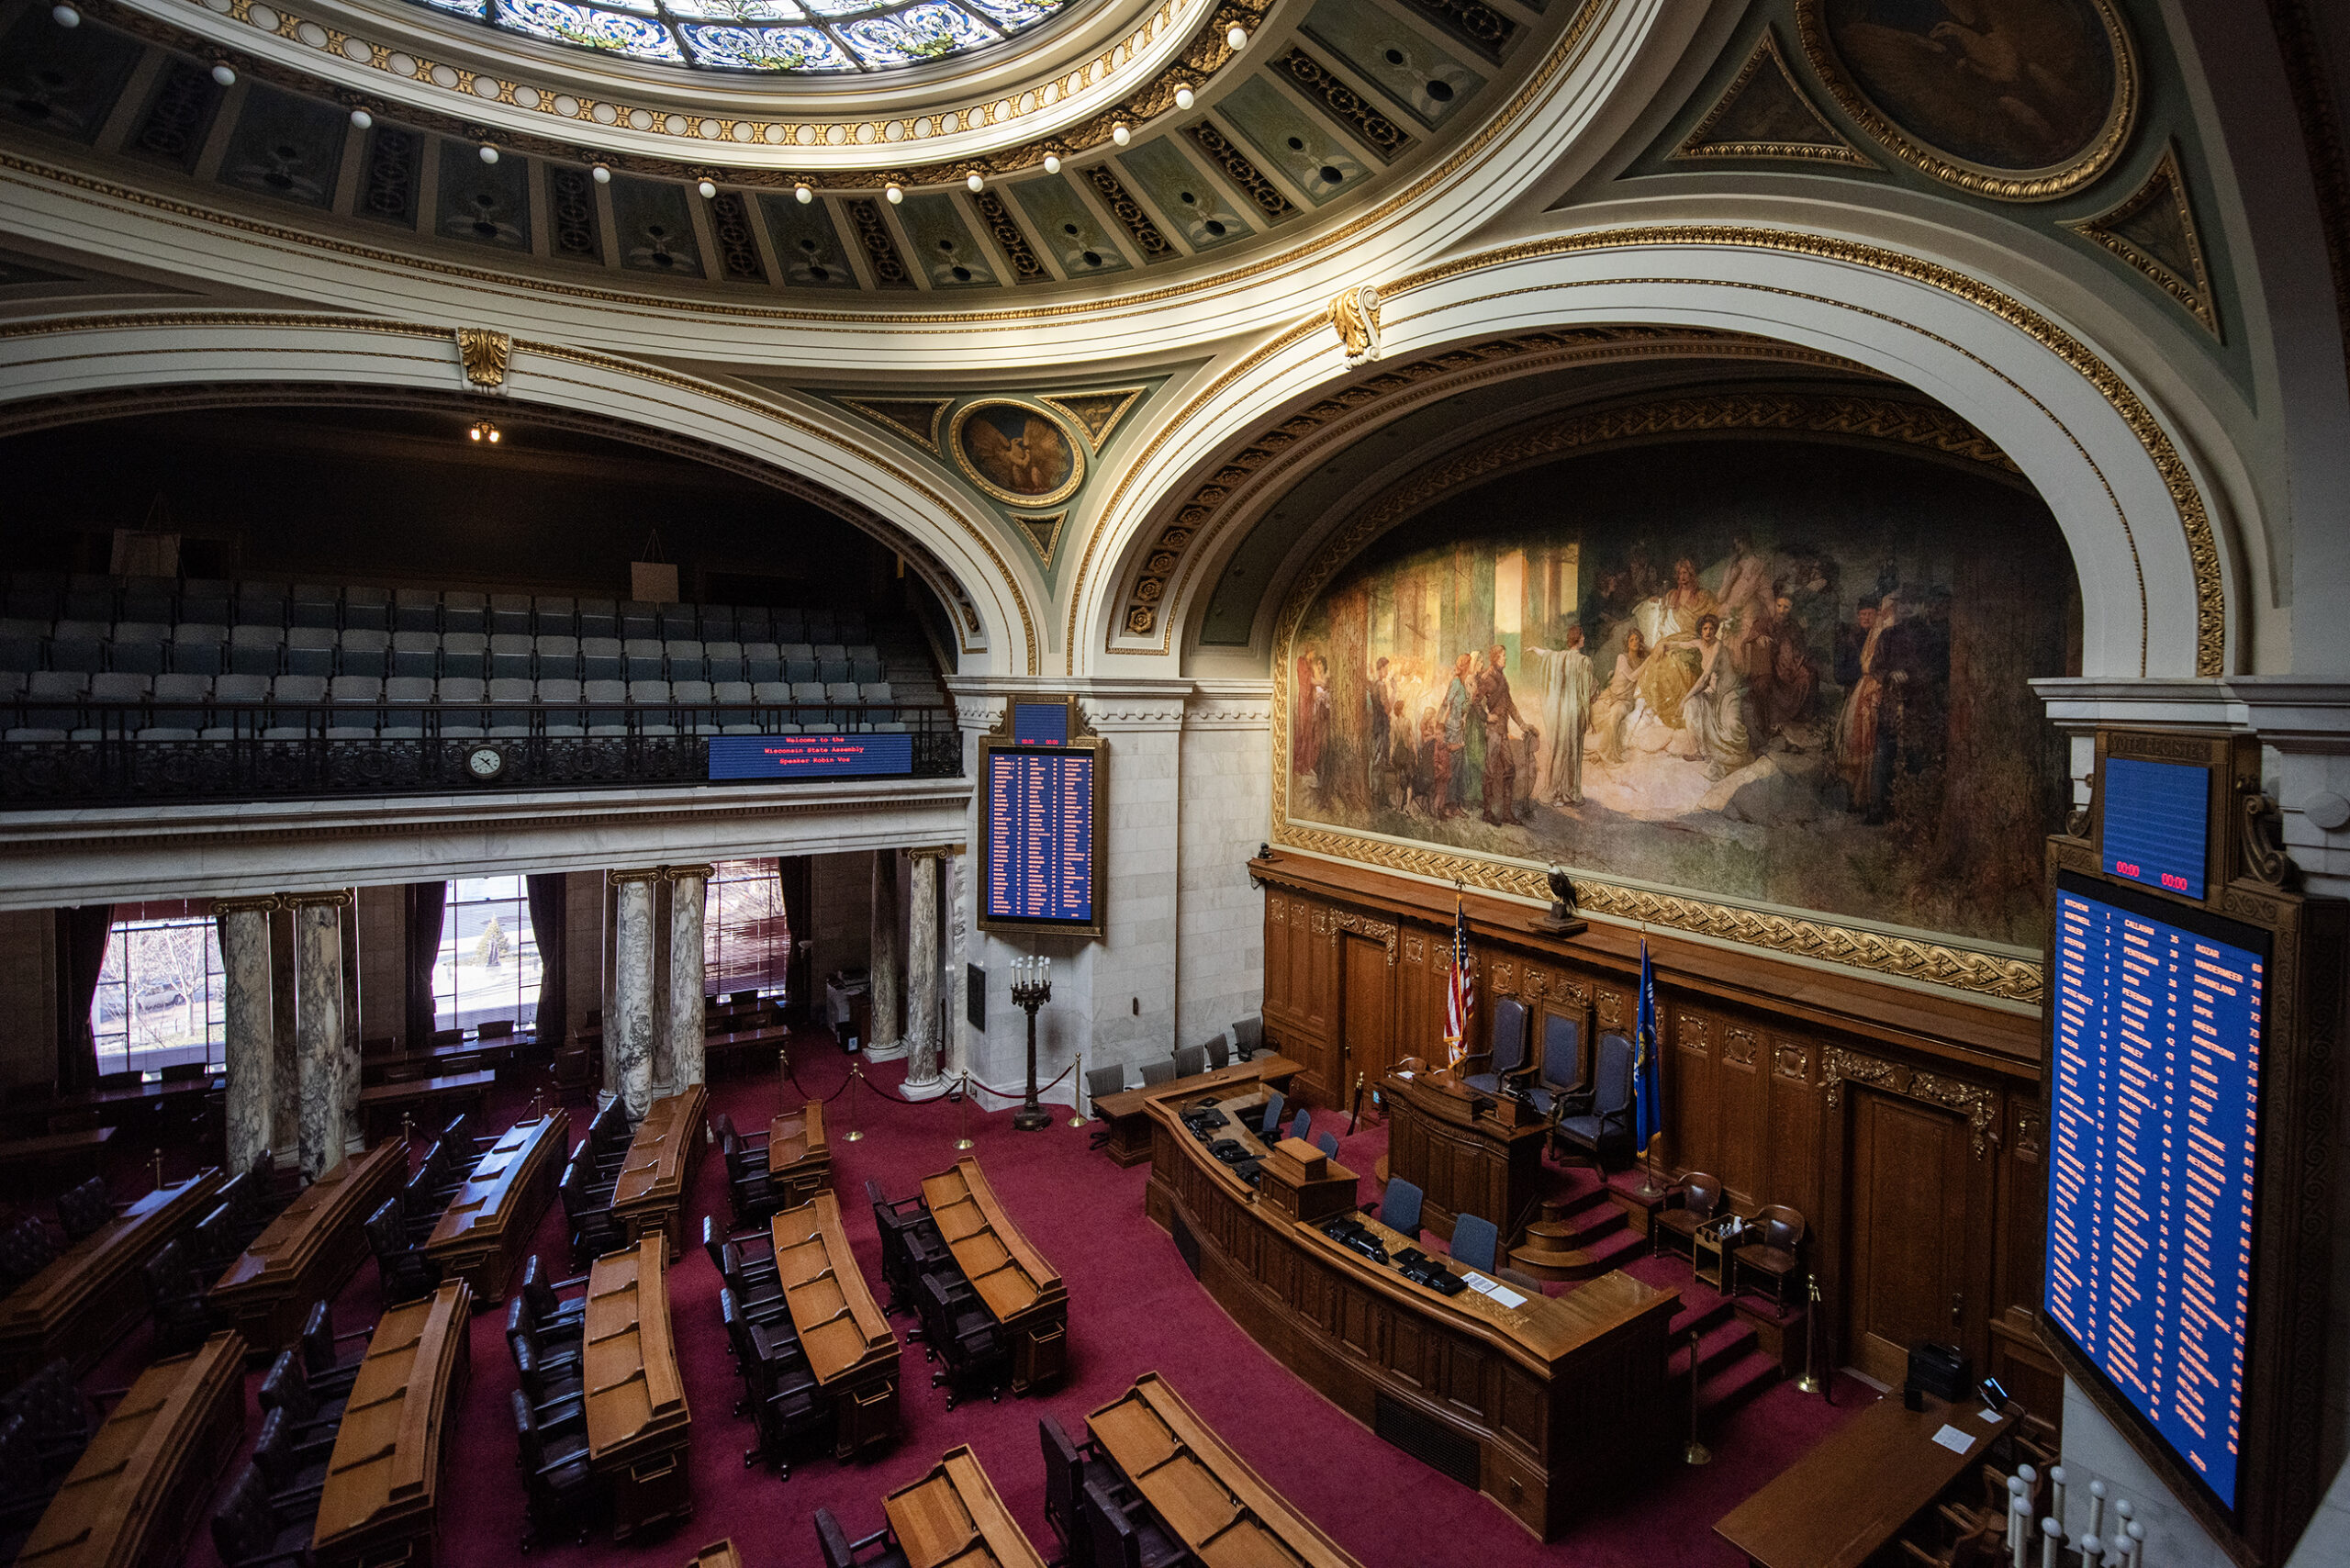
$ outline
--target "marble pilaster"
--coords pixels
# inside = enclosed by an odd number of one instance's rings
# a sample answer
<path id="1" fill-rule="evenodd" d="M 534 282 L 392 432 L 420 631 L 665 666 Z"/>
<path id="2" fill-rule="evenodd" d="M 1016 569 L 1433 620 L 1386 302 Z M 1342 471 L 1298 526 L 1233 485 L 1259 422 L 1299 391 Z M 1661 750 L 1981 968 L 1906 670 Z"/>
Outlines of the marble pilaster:
<path id="1" fill-rule="evenodd" d="M 350 900 L 346 891 L 286 895 L 295 913 L 297 1058 L 298 1077 L 298 1158 L 303 1177 L 313 1181 L 339 1163 L 345 1155 L 345 997 L 341 915 Z"/>
<path id="2" fill-rule="evenodd" d="M 909 851 L 912 873 L 908 919 L 906 1042 L 910 1059 L 904 1088 L 910 1096 L 940 1086 L 939 954 L 940 873 L 946 848 L 928 848 Z"/>
<path id="3" fill-rule="evenodd" d="M 605 1033 L 606 1082 L 621 1095 L 632 1122 L 643 1117 L 651 1103 L 654 996 L 653 885 L 659 869 L 608 872 L 616 890 L 612 1004 L 607 1014 Z"/>
<path id="4" fill-rule="evenodd" d="M 869 920 L 868 972 L 870 1020 L 867 1056 L 873 1060 L 895 1059 L 906 1054 L 908 1041 L 901 1025 L 906 1003 L 903 921 L 900 907 L 897 850 L 874 851 Z"/>
<path id="5" fill-rule="evenodd" d="M 679 1090 L 705 1081 L 705 1008 L 704 915 L 710 865 L 665 867 L 663 874 L 669 885 L 668 1004 L 664 1017 L 669 1042 L 667 1053 L 675 1085 Z"/>
<path id="6" fill-rule="evenodd" d="M 269 919 L 278 902 L 274 897 L 216 901 L 224 980 L 224 1019 L 226 1068 L 226 1153 L 229 1170 L 240 1173 L 250 1170 L 257 1158 L 274 1148 L 276 1058 L 275 1018 Z"/>

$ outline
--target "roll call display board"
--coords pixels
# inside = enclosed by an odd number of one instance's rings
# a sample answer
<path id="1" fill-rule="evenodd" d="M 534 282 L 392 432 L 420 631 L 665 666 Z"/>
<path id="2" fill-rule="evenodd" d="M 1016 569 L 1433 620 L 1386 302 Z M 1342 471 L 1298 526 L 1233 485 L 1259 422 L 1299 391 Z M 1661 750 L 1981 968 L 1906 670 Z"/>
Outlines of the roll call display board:
<path id="1" fill-rule="evenodd" d="M 987 913 L 991 921 L 1090 927 L 1095 924 L 1097 754 L 1091 750 L 988 749 L 984 755 L 986 773 Z"/>
<path id="2" fill-rule="evenodd" d="M 2206 861 L 2210 770 L 2205 767 L 2116 757 L 2105 762 L 2100 859 L 2105 873 L 2192 899 L 2202 900 L 2206 890 Z"/>
<path id="3" fill-rule="evenodd" d="M 909 775 L 912 771 L 912 734 L 895 732 L 866 734 L 812 734 L 747 736 L 711 736 L 707 744 L 710 779 L 796 779 L 866 776 Z"/>
<path id="4" fill-rule="evenodd" d="M 2255 1193 L 2260 1156 L 2264 1002 L 2270 942 L 2266 933 L 2069 872 L 2058 876 L 2053 948 L 2048 1249 L 2044 1307 L 2048 1317 L 2229 1511 L 2237 1506 L 2254 1284 Z"/>

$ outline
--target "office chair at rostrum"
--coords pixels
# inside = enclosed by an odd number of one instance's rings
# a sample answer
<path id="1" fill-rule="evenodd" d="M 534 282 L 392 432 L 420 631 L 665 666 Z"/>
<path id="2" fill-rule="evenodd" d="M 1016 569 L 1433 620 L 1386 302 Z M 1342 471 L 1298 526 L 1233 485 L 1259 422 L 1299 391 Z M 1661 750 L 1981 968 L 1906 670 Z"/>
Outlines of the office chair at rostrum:
<path id="1" fill-rule="evenodd" d="M 958 1277 L 950 1284 L 942 1273 L 925 1273 L 921 1282 L 926 1353 L 935 1354 L 940 1363 L 932 1379 L 933 1387 L 945 1386 L 948 1410 L 979 1388 L 986 1391 L 991 1402 L 998 1402 L 1010 1373 L 1010 1344 L 975 1291 Z"/>
<path id="2" fill-rule="evenodd" d="M 1100 1109 L 1100 1102 L 1104 1096 L 1123 1093 L 1125 1087 L 1125 1069 L 1120 1063 L 1089 1070 L 1085 1075 L 1086 1092 L 1094 1120 L 1100 1124 L 1092 1130 L 1088 1148 L 1097 1149 L 1105 1146 L 1113 1129 L 1110 1120 Z"/>

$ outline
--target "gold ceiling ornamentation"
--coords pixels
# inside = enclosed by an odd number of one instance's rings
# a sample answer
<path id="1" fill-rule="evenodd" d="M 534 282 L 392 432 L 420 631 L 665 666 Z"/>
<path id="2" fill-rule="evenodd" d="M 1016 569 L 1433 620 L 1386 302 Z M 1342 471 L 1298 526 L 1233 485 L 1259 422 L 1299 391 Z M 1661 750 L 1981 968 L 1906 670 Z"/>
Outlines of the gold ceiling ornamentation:
<path id="1" fill-rule="evenodd" d="M 1213 6 L 1163 0 L 1125 34 L 1047 79 L 946 109 L 883 119 L 786 120 L 702 114 L 580 94 L 565 87 L 494 75 L 426 58 L 395 35 L 372 39 L 255 0 L 226 0 L 226 19 L 446 95 L 446 116 L 389 98 L 354 103 L 409 125 L 463 135 L 480 129 L 475 110 L 485 100 L 534 111 L 551 121 L 548 138 L 499 135 L 500 143 L 539 155 L 588 161 L 578 143 L 615 129 L 681 142 L 678 162 L 619 155 L 604 159 L 615 167 L 691 179 L 701 175 L 709 150 L 871 148 L 919 154 L 927 141 L 1043 117 L 1078 95 L 1092 92 L 1153 51 L 1169 30 L 1205 9 L 1188 43 L 1149 81 L 1137 81 L 1123 101 L 1085 121 L 999 152 L 912 167 L 822 173 L 729 170 L 724 178 L 735 184 L 873 189 L 888 178 L 905 185 L 955 184 L 969 173 L 1007 174 L 1039 164 L 1047 151 L 1080 150 L 1110 141 L 1113 123 L 1139 123 L 1171 107 L 1177 89 L 1196 88 L 1235 57 L 1225 34 L 1237 24 L 1254 33 L 1273 0 L 1219 0 Z M 87 15 L 153 41 L 184 50 L 202 40 L 116 0 L 88 0 Z M 239 57 L 238 72 L 290 85 L 304 76 L 257 57 Z M 349 94 L 313 79 L 308 85 L 341 99 Z"/>
<path id="2" fill-rule="evenodd" d="M 511 354 L 511 340 L 508 333 L 489 329 L 459 327 L 453 332 L 465 380 L 475 389 L 491 391 L 502 389 Z"/>
<path id="3" fill-rule="evenodd" d="M 1092 452 L 1098 454 L 1139 399 L 1149 390 L 1146 386 L 1076 393 L 1038 394 L 1038 400 L 1068 416 L 1084 434 Z"/>
<path id="4" fill-rule="evenodd" d="M 2002 1142 L 1998 1122 L 1998 1094 L 1992 1089 L 1913 1068 L 1830 1044 L 1822 1054 L 1826 1107 L 1832 1111 L 1840 1108 L 1841 1083 L 1851 1081 L 1965 1114 L 1970 1125 L 1973 1156 L 1979 1161 L 1986 1158 L 1990 1146 Z"/>
<path id="5" fill-rule="evenodd" d="M 1874 170 L 1880 166 L 1851 144 L 1833 126 L 1795 79 L 1779 47 L 1775 30 L 1766 26 L 1754 50 L 1727 90 L 1670 156 L 1673 161 L 1763 160 L 1814 162 Z"/>
<path id="6" fill-rule="evenodd" d="M 1365 508 L 1327 539 L 1288 592 L 1274 637 L 1272 734 L 1288 734 L 1290 648 L 1309 608 L 1337 570 L 1382 534 L 1447 495 L 1518 467 L 1623 442 L 1733 431 L 1779 431 L 1884 441 L 2014 473 L 2014 464 L 1981 433 L 1937 405 L 1919 400 L 1847 394 L 1771 393 L 1670 398 L 1579 411 L 1494 438 L 1407 479 Z M 2040 964 L 2009 953 L 1962 946 L 1931 935 L 1879 931 L 1816 914 L 1747 908 L 1616 881 L 1577 868 L 1574 878 L 1585 910 L 1795 956 L 2020 1002 L 2037 1003 L 2043 981 Z M 1277 742 L 1272 768 L 1273 842 L 1382 868 L 1472 885 L 1539 902 L 1548 902 L 1547 868 L 1342 831 L 1290 818 L 1286 747 Z"/>
<path id="7" fill-rule="evenodd" d="M 2216 336 L 2221 334 L 2211 284 L 2175 142 L 2167 148 L 2147 179 L 2118 206 L 2097 216 L 2062 225 L 2099 244 L 2152 280 Z"/>
<path id="8" fill-rule="evenodd" d="M 1529 374 L 1572 361 L 1670 356 L 1696 353 L 1755 357 L 1870 374 L 1852 363 L 1744 334 L 1678 329 L 1591 327 L 1525 333 L 1468 345 L 1387 369 L 1364 381 L 1340 388 L 1256 437 L 1218 468 L 1165 527 L 1127 598 L 1119 630 L 1125 636 L 1146 637 L 1158 631 L 1163 653 L 1173 632 L 1162 610 L 1179 572 L 1188 574 L 1225 524 L 1227 505 L 1253 477 L 1270 478 L 1301 462 L 1304 439 L 1343 417 L 1438 379 L 1490 364 L 1497 375 Z M 1333 319 L 1327 314 L 1307 324 L 1316 330 Z"/>
<path id="9" fill-rule="evenodd" d="M 2131 39 L 2114 0 L 2042 0 L 2042 27 L 2062 26 L 2061 11 L 2077 10 L 2091 15 L 2110 71 L 2110 93 L 2103 120 L 2079 146 L 2068 151 L 2049 141 L 2049 162 L 2039 168 L 2007 167 L 1976 161 L 1930 140 L 1937 119 L 1954 131 L 1972 115 L 1991 116 L 2011 96 L 2031 120 L 2009 112 L 2006 128 L 2021 135 L 2059 136 L 2027 101 L 2035 88 L 2010 94 L 1986 73 L 1945 69 L 1929 83 L 1924 74 L 1901 68 L 1929 48 L 1938 56 L 1964 52 L 1984 40 L 1978 29 L 1944 22 L 1950 37 L 1929 39 L 1921 24 L 1874 25 L 1870 36 L 1884 49 L 1878 94 L 1873 97 L 1840 53 L 1825 0 L 1797 0 L 1796 16 L 1802 48 L 1815 73 L 1826 84 L 1847 116 L 1905 164 L 1971 195 L 2009 201 L 2045 201 L 2080 190 L 2109 169 L 2128 144 L 2141 95 L 2141 77 Z M 2055 61 L 2038 59 L 2043 34 L 2023 44 L 2036 73 L 2046 76 Z M 2085 83 L 2057 82 L 2055 86 L 2067 94 L 2087 91 Z"/>
<path id="10" fill-rule="evenodd" d="M 1349 287 L 1333 298 L 1329 307 L 1329 319 L 1344 348 L 1347 363 L 1351 367 L 1379 356 L 1381 296 L 1375 285 L 1366 284 Z"/>
<path id="11" fill-rule="evenodd" d="M 1029 516 L 1016 515 L 1013 520 L 1036 551 L 1048 570 L 1052 566 L 1057 546 L 1067 522 L 1069 512 L 1063 510 L 1046 515 Z"/>
<path id="12" fill-rule="evenodd" d="M 844 406 L 921 446 L 934 455 L 940 454 L 939 434 L 944 414 L 954 399 L 946 397 L 911 398 L 853 398 L 843 396 L 837 399 Z"/>

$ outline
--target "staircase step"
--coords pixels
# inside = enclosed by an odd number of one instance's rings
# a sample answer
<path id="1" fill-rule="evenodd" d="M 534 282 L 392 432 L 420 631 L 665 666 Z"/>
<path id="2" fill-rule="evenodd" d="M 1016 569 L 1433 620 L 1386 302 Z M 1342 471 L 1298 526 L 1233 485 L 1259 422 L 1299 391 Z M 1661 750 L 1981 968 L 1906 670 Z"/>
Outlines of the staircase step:
<path id="1" fill-rule="evenodd" d="M 1747 1353 L 1755 1346 L 1756 1337 L 1751 1327 L 1734 1319 L 1717 1322 L 1701 1332 L 1696 1344 L 1697 1362 L 1701 1383 L 1719 1369 Z M 1667 1363 L 1667 1379 L 1675 1382 L 1686 1378 L 1690 1354 L 1685 1333 L 1682 1335 Z"/>
<path id="2" fill-rule="evenodd" d="M 1706 1376 L 1700 1383 L 1697 1397 L 1701 1418 L 1714 1417 L 1737 1407 L 1772 1385 L 1781 1375 L 1781 1368 L 1777 1361 L 1757 1348 Z"/>
<path id="3" fill-rule="evenodd" d="M 1685 1345 L 1691 1332 L 1707 1333 L 1730 1316 L 1732 1309 L 1729 1302 L 1718 1297 L 1692 1303 L 1684 1294 L 1682 1309 L 1672 1318 L 1668 1327 L 1668 1342 L 1677 1346 Z"/>

